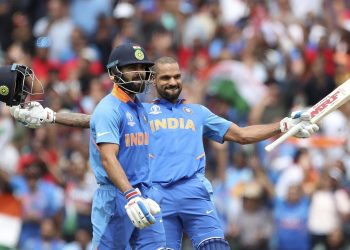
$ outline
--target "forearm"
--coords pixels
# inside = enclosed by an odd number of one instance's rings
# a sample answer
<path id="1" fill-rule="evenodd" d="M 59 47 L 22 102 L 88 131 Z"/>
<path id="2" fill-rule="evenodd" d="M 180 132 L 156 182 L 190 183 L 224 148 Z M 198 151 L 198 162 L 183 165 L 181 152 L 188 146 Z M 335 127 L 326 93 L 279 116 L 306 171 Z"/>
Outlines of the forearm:
<path id="1" fill-rule="evenodd" d="M 78 113 L 68 113 L 64 112 L 62 113 L 56 113 L 56 116 L 55 123 L 67 126 L 75 127 L 88 128 L 90 127 L 90 115 Z"/>
<path id="2" fill-rule="evenodd" d="M 128 179 L 122 167 L 119 162 L 114 155 L 108 155 L 102 159 L 102 163 L 107 173 L 109 178 L 116 187 L 123 193 L 131 189 L 132 189 L 132 187 L 128 180 Z"/>
<path id="3" fill-rule="evenodd" d="M 249 144 L 258 142 L 274 136 L 280 135 L 281 133 L 280 128 L 280 124 L 281 123 L 277 122 L 275 123 L 263 125 L 255 125 L 244 127 L 239 127 L 235 124 L 232 124 L 228 131 L 226 133 L 224 137 L 225 142 L 226 141 L 230 141 L 235 142 L 242 144 Z"/>

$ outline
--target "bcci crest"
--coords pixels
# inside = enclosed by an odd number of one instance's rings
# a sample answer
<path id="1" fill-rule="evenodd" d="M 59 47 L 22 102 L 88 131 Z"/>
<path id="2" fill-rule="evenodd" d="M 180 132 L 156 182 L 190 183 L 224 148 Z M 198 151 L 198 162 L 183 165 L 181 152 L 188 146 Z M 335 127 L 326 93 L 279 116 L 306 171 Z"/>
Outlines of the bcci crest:
<path id="1" fill-rule="evenodd" d="M 188 114 L 192 114 L 193 113 L 192 109 L 188 108 L 189 107 L 185 107 L 184 106 L 183 111 Z"/>
<path id="2" fill-rule="evenodd" d="M 151 112 L 150 110 L 149 114 L 153 114 L 154 115 L 162 113 L 160 110 L 160 107 L 157 105 L 153 105 L 151 108 Z"/>
<path id="3" fill-rule="evenodd" d="M 9 88 L 7 86 L 3 85 L 1 86 L 0 87 L 0 95 L 5 96 L 7 96 L 9 93 Z"/>
<path id="4" fill-rule="evenodd" d="M 134 119 L 132 115 L 132 113 L 131 115 L 128 111 L 126 114 L 127 121 L 128 120 L 127 124 L 132 127 L 135 125 Z"/>
<path id="5" fill-rule="evenodd" d="M 136 49 L 135 51 L 135 55 L 134 53 L 136 59 L 141 60 L 145 59 L 144 58 L 144 54 L 141 49 Z"/>

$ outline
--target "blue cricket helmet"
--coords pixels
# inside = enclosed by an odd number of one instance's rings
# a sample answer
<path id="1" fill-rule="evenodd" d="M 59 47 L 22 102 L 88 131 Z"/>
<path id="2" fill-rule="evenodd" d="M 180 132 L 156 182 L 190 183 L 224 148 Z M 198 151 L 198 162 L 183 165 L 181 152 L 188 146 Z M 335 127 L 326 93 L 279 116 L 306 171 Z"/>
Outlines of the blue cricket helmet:
<path id="1" fill-rule="evenodd" d="M 113 49 L 108 60 L 107 69 L 110 79 L 124 90 L 130 93 L 138 94 L 144 92 L 152 82 L 154 79 L 154 73 L 150 68 L 155 64 L 149 60 L 145 51 L 142 47 L 137 45 L 128 43 L 119 46 Z M 140 65 L 140 64 L 145 66 L 145 70 L 140 71 L 136 71 L 122 72 L 121 68 L 125 66 L 132 65 Z M 139 78 L 138 80 L 125 80 L 124 74 L 126 73 L 138 74 Z M 142 75 L 145 73 L 145 76 Z"/>
<path id="2" fill-rule="evenodd" d="M 0 101 L 5 103 L 6 105 L 11 106 L 22 104 L 24 104 L 28 94 L 31 95 L 40 94 L 38 93 L 33 93 L 35 80 L 35 76 L 32 70 L 28 67 L 24 65 L 16 64 L 5 66 L 0 67 Z M 41 90 L 43 94 L 43 89 L 40 83 Z"/>
<path id="3" fill-rule="evenodd" d="M 108 60 L 107 69 L 110 69 L 114 67 L 118 67 L 118 68 L 129 65 L 134 64 L 143 64 L 147 67 L 151 67 L 155 64 L 154 63 L 148 59 L 147 55 L 144 49 L 140 46 L 128 43 L 129 44 L 124 44 L 114 48 L 111 53 Z"/>

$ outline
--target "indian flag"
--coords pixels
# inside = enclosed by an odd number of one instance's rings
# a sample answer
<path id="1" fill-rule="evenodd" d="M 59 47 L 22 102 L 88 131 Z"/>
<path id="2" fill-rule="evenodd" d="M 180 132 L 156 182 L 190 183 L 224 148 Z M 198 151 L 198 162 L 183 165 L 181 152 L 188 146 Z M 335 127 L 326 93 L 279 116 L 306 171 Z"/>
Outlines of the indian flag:
<path id="1" fill-rule="evenodd" d="M 8 193 L 0 193 L 0 249 L 6 248 L 13 249 L 15 248 L 18 242 L 21 229 L 22 221 L 21 217 L 22 209 L 20 201 L 13 196 L 12 194 Z"/>

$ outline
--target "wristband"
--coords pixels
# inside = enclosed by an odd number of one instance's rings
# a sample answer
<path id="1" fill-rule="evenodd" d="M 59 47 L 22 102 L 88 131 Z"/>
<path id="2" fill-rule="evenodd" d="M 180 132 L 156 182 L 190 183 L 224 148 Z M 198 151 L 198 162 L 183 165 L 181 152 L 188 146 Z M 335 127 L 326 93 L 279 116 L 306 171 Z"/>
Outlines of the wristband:
<path id="1" fill-rule="evenodd" d="M 140 194 L 140 193 L 138 189 L 135 189 L 133 188 L 125 192 L 124 193 L 125 198 L 129 201 L 134 198 L 141 195 Z"/>

